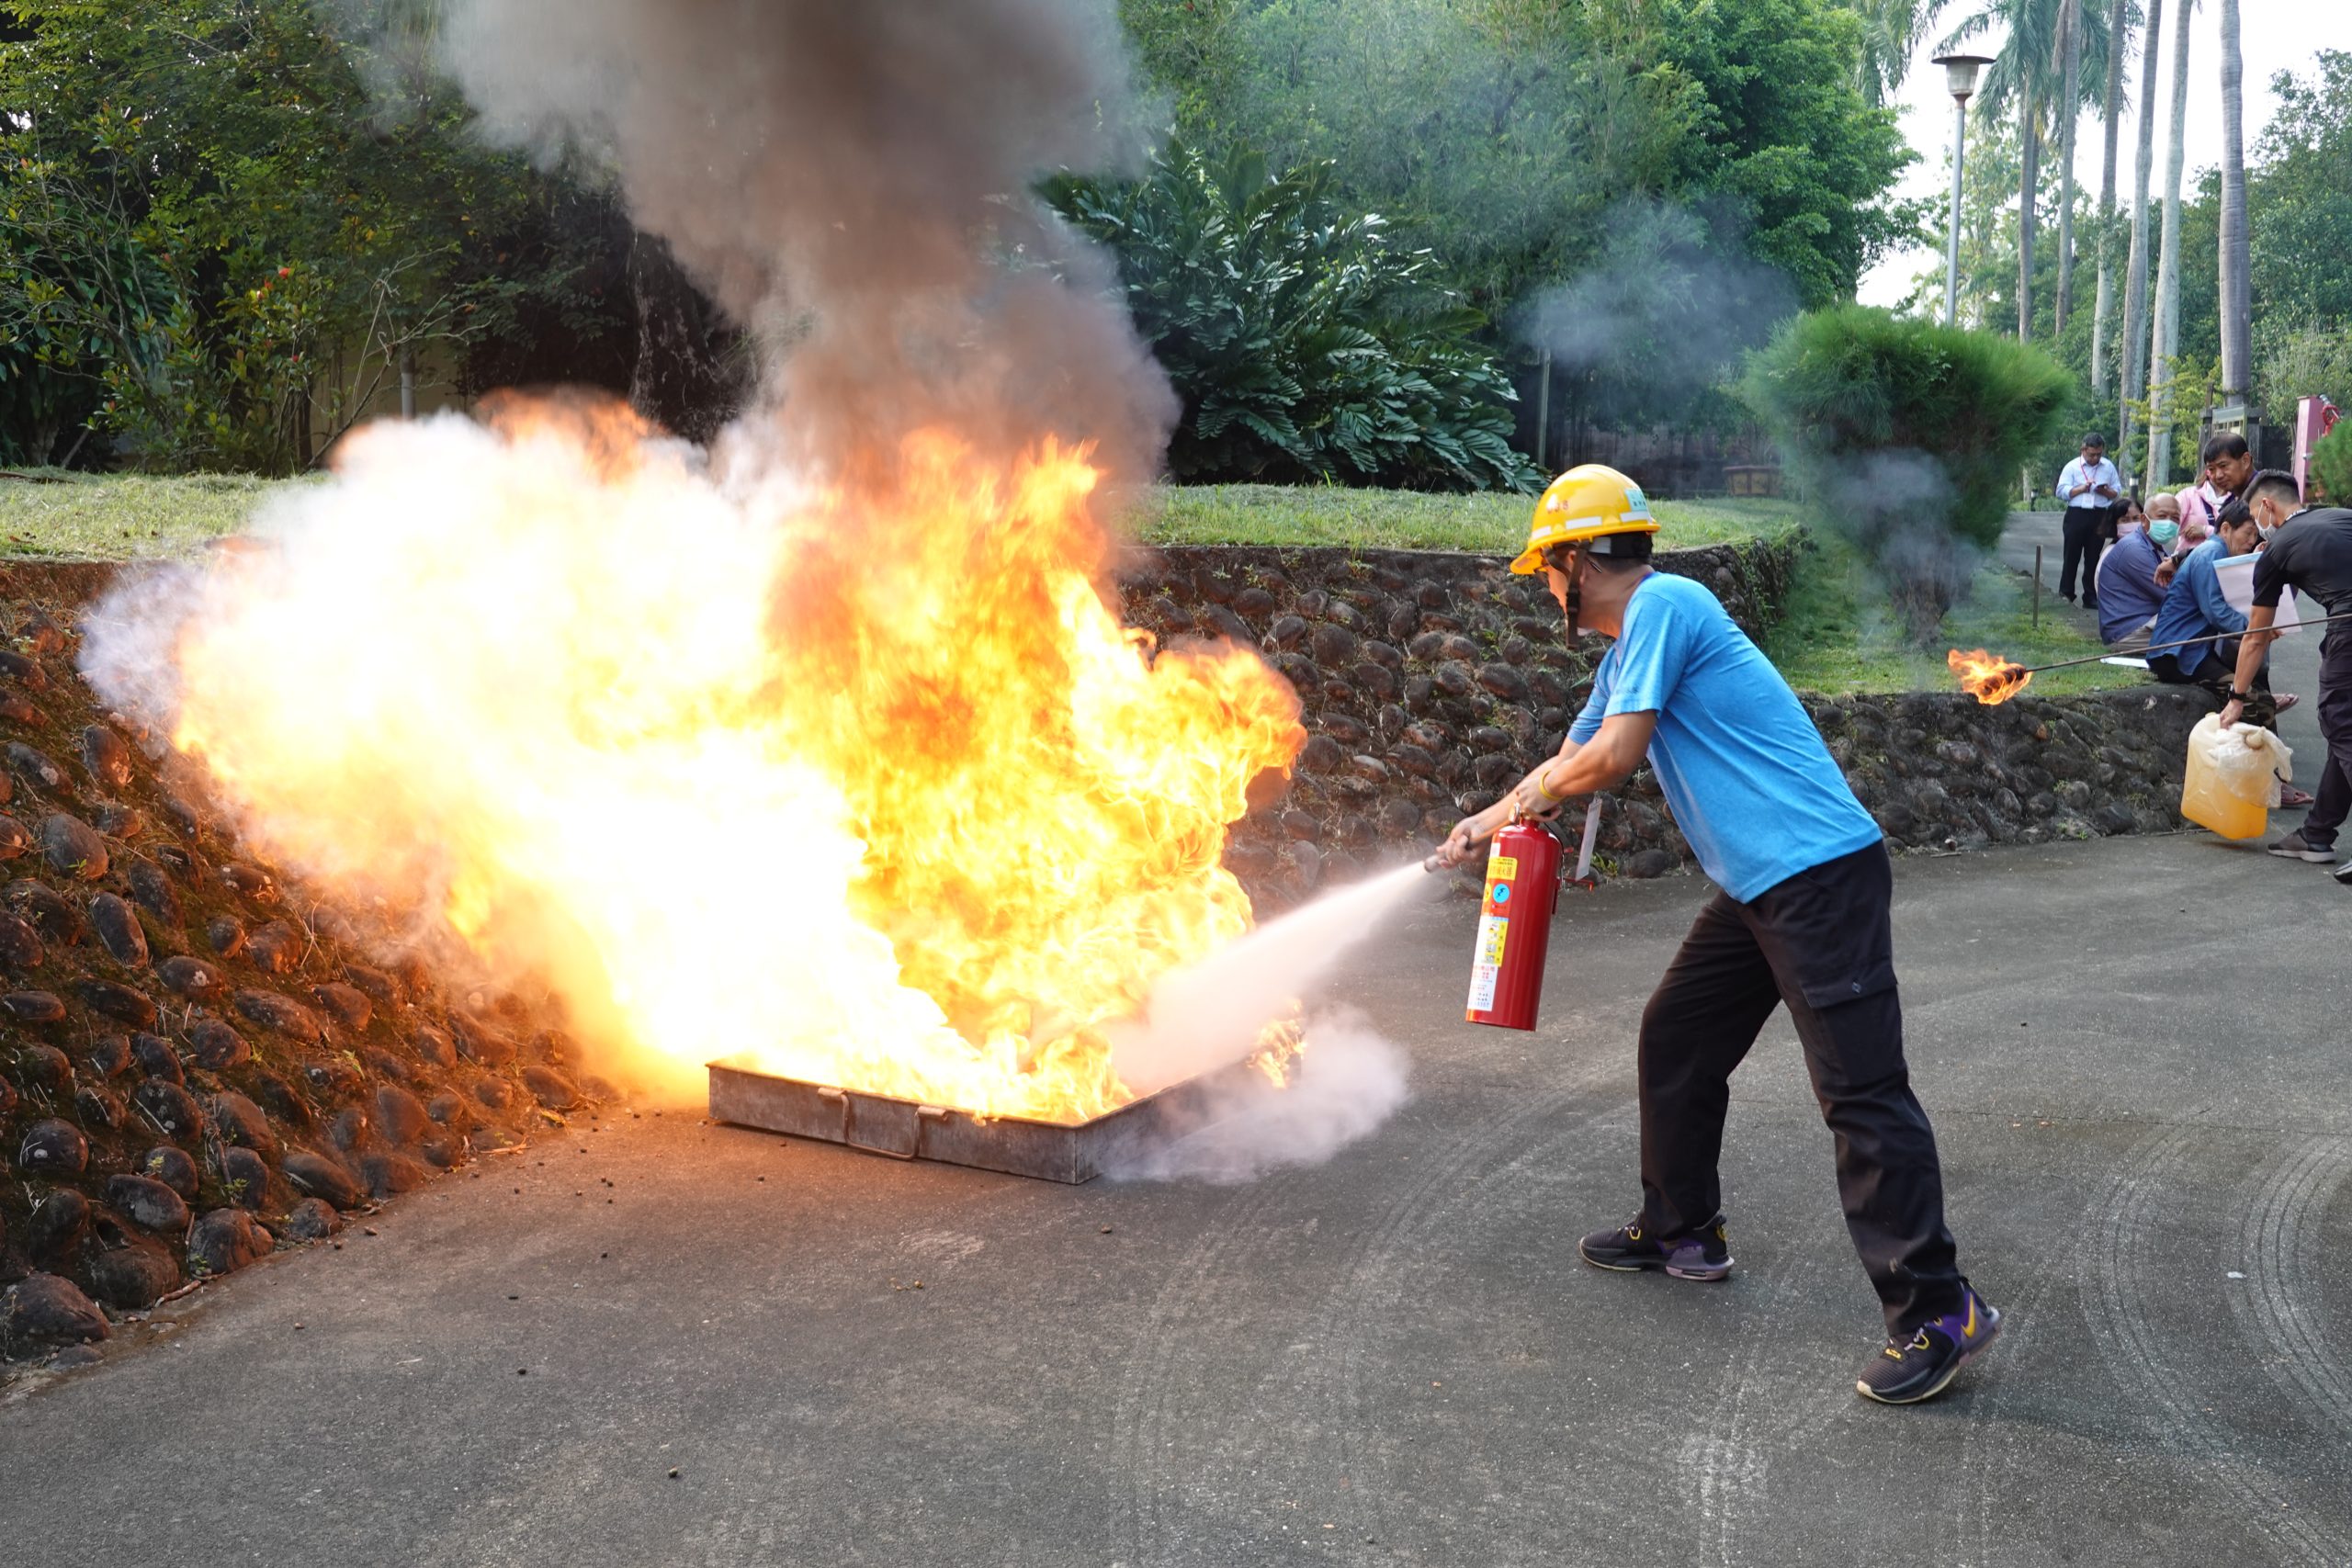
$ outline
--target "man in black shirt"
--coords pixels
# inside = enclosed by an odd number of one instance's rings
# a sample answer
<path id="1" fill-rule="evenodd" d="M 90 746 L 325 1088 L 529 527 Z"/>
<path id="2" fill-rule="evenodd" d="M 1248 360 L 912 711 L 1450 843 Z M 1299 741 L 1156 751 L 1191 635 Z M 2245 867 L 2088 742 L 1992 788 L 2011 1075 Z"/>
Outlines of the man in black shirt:
<path id="1" fill-rule="evenodd" d="M 2263 659 L 2281 592 L 2290 587 L 2314 600 L 2327 615 L 2352 614 L 2352 508 L 2303 506 L 2293 477 L 2275 469 L 2256 474 L 2242 493 L 2266 543 L 2255 565 L 2252 608 L 2238 654 L 2230 699 L 2220 716 L 2223 726 L 2237 722 Z M 2301 828 L 2270 847 L 2271 854 L 2319 863 L 2335 863 L 2337 830 L 2352 812 L 2352 622 L 2331 625 L 2321 646 L 2317 720 L 2326 748 L 2313 804 Z M 2352 863 L 2333 873 L 2339 883 L 2352 887 Z"/>

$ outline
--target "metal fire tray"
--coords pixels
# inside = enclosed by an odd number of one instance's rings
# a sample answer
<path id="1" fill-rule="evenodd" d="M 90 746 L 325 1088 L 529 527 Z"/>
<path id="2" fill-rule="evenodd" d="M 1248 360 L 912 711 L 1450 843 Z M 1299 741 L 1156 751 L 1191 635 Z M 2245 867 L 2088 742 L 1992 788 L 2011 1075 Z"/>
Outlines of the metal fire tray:
<path id="1" fill-rule="evenodd" d="M 1083 1122 L 1059 1123 L 1010 1116 L 987 1118 L 966 1111 L 764 1074 L 722 1061 L 708 1064 L 710 1114 L 716 1121 L 828 1142 L 899 1159 L 929 1159 L 1077 1185 L 1221 1119 L 1239 1100 L 1236 1091 L 1260 1074 L 1247 1061 L 1182 1082 Z"/>

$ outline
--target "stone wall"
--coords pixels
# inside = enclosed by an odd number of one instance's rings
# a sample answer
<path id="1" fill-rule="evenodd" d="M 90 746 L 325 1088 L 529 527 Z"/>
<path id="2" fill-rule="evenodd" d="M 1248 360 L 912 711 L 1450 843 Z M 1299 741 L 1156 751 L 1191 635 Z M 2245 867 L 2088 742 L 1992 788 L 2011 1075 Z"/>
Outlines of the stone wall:
<path id="1" fill-rule="evenodd" d="M 337 1230 L 343 1215 L 553 1124 L 605 1088 L 583 1077 L 554 999 L 452 987 L 441 968 L 417 953 L 373 958 L 345 912 L 320 903 L 235 841 L 199 771 L 168 752 L 152 757 L 135 728 L 107 714 L 74 671 L 81 611 L 109 570 L 72 564 L 0 570 L 0 1357 L 26 1357 L 107 1337 L 110 1322 L 187 1284 Z"/>
<path id="2" fill-rule="evenodd" d="M 1558 610 L 1538 581 L 1510 577 L 1500 558 L 1447 553 L 1197 547 L 1136 553 L 1122 575 L 1128 618 L 1164 639 L 1221 637 L 1258 647 L 1300 692 L 1309 739 L 1285 790 L 1267 789 L 1231 839 L 1227 862 L 1264 908 L 1283 908 L 1322 886 L 1427 846 L 1555 750 L 1585 694 L 1603 642 L 1565 643 Z M 1990 709 L 1956 692 L 1804 699 L 1854 788 L 1897 847 L 1932 850 L 2174 828 L 2187 732 L 2212 703 L 2200 691 L 2151 688 L 2052 700 L 2027 695 Z M 1798 540 L 1786 536 L 1658 555 L 1658 567 L 1706 582 L 1752 637 L 1776 617 L 1794 569 Z M 1605 802 L 1596 864 L 1604 874 L 1651 877 L 1690 865 L 1690 855 L 1645 768 Z"/>

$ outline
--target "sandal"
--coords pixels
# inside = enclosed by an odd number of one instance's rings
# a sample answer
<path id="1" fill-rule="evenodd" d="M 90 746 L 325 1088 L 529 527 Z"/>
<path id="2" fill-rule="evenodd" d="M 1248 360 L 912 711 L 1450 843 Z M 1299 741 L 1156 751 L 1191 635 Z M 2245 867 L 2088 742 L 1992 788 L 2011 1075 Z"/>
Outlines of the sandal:
<path id="1" fill-rule="evenodd" d="M 2315 797 L 2312 793 L 2292 785 L 2281 784 L 2278 805 L 2279 808 L 2294 808 L 2306 807 L 2313 804 Z"/>
<path id="2" fill-rule="evenodd" d="M 2300 701 L 2299 695 L 2292 694 L 2279 694 L 2276 696 L 2274 712 L 2282 714 L 2295 706 Z"/>

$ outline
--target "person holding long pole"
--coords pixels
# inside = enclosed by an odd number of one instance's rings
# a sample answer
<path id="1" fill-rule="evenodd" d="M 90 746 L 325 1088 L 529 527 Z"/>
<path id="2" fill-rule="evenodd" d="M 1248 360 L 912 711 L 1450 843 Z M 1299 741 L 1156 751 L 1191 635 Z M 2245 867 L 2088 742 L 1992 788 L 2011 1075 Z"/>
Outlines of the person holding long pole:
<path id="1" fill-rule="evenodd" d="M 2253 696 L 2267 649 L 2278 635 L 2273 629 L 2281 593 L 2290 589 L 2311 596 L 2328 616 L 2352 615 L 2352 508 L 2304 506 L 2292 475 L 2267 469 L 2247 481 L 2243 494 L 2264 544 L 2254 568 L 2252 604 L 2235 661 L 2231 691 L 2219 720 L 2224 728 L 2239 721 Z M 2340 621 L 2330 626 L 2321 646 L 2316 716 L 2326 751 L 2312 807 L 2301 827 L 2268 847 L 2272 855 L 2319 864 L 2335 864 L 2337 834 L 2352 809 L 2352 625 Z M 2352 863 L 2334 871 L 2337 882 L 2352 887 Z"/>

